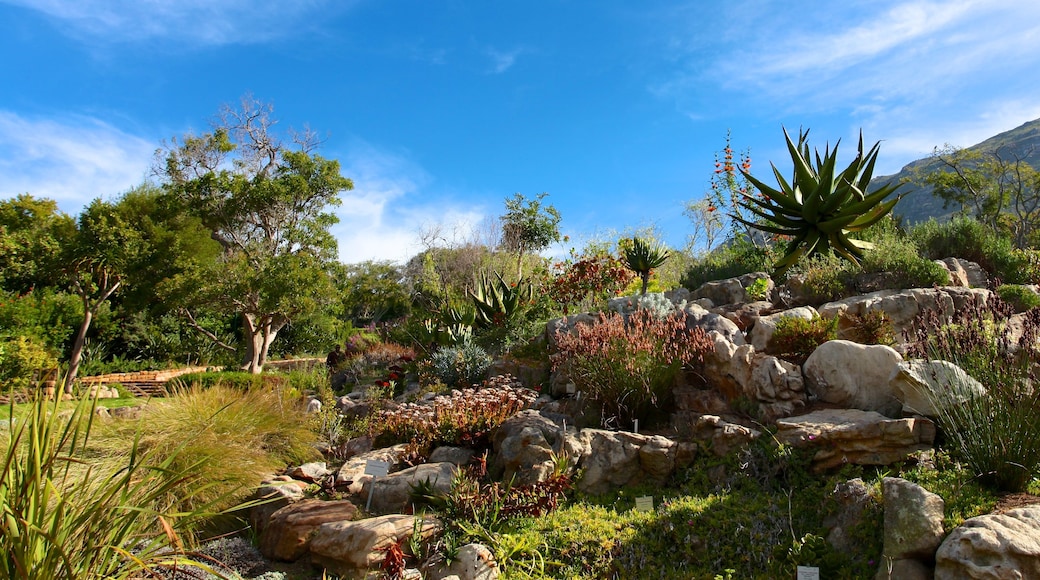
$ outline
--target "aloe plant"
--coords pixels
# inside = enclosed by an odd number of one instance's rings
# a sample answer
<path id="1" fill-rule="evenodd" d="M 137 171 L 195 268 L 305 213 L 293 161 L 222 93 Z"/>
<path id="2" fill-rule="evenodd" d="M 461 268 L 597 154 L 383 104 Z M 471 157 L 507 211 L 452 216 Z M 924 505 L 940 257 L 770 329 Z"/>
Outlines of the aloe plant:
<path id="1" fill-rule="evenodd" d="M 638 237 L 633 237 L 630 245 L 624 249 L 625 262 L 627 267 L 640 276 L 642 282 L 641 295 L 645 295 L 648 287 L 650 275 L 653 269 L 660 267 L 670 256 L 669 250 L 656 242 L 644 240 Z"/>
<path id="2" fill-rule="evenodd" d="M 468 292 L 476 310 L 476 322 L 478 326 L 485 327 L 501 325 L 515 316 L 533 299 L 533 287 L 531 283 L 522 279 L 518 280 L 516 284 L 511 285 L 507 283 L 499 273 L 495 272 L 493 278 L 482 272 L 475 282 L 473 289 Z"/>
<path id="3" fill-rule="evenodd" d="M 790 237 L 783 256 L 774 266 L 774 277 L 780 276 L 803 257 L 832 251 L 858 265 L 865 251 L 873 246 L 867 242 L 851 238 L 849 234 L 867 228 L 880 220 L 892 210 L 900 198 L 885 200 L 895 192 L 900 184 L 888 184 L 871 193 L 865 193 L 874 169 L 880 141 L 864 154 L 862 131 L 859 138 L 858 155 L 850 165 L 840 172 L 836 169 L 838 144 L 832 149 L 827 147 L 822 157 L 817 149 L 812 156 L 807 141 L 808 130 L 800 132 L 797 145 L 784 128 L 784 134 L 794 167 L 793 179 L 789 183 L 771 163 L 779 189 L 768 186 L 742 169 L 742 173 L 761 193 L 761 198 L 744 192 L 740 207 L 763 219 L 766 223 L 752 222 L 735 215 L 731 217 L 744 224 L 768 233 Z"/>

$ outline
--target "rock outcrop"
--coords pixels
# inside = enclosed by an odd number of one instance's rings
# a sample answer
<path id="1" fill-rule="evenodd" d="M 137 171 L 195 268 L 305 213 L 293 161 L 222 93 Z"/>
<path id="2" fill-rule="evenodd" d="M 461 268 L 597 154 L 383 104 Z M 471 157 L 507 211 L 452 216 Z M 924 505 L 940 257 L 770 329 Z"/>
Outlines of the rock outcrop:
<path id="1" fill-rule="evenodd" d="M 816 450 L 813 459 L 814 468 L 822 470 L 833 468 L 848 463 L 860 465 L 886 465 L 902 460 L 915 453 L 931 449 L 935 436 L 935 425 L 930 420 L 921 418 L 892 419 L 875 412 L 850 409 L 829 409 L 778 420 L 776 437 L 783 443 Z"/>
<path id="2" fill-rule="evenodd" d="M 986 579 L 1026 579 L 1040 578 L 1040 506 L 1030 506 L 1009 511 L 1003 514 L 990 514 L 969 519 L 950 533 L 940 546 L 936 554 L 935 580 Z"/>

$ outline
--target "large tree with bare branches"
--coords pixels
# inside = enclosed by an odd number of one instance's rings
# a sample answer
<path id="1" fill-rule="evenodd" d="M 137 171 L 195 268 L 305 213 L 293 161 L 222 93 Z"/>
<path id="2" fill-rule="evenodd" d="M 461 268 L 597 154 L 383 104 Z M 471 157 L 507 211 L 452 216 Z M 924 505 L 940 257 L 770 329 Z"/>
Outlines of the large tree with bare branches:
<path id="1" fill-rule="evenodd" d="M 245 342 L 245 368 L 254 373 L 261 373 L 269 348 L 280 330 L 295 317 L 318 306 L 331 295 L 326 265 L 336 259 L 336 241 L 328 230 L 338 219 L 328 208 L 339 204 L 339 193 L 353 188 L 351 180 L 341 176 L 339 163 L 313 153 L 319 143 L 312 132 L 287 132 L 284 138 L 276 132 L 271 106 L 247 96 L 238 108 L 226 107 L 210 132 L 199 135 L 190 134 L 165 145 L 157 154 L 158 170 L 169 198 L 200 218 L 224 251 L 216 264 L 203 264 L 180 278 L 180 287 L 190 289 L 181 312 L 194 321 L 194 306 L 207 305 L 235 311 L 242 317 Z M 221 342 L 226 349 L 235 347 Z"/>

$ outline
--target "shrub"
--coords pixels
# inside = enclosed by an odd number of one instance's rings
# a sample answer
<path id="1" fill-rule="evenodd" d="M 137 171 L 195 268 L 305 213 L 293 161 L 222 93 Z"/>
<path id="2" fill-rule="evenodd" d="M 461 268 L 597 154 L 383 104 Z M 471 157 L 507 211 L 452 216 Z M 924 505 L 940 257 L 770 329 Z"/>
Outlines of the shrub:
<path id="1" fill-rule="evenodd" d="M 82 399 L 70 413 L 59 413 L 59 404 L 39 398 L 8 436 L 0 439 L 0 459 L 5 467 L 0 474 L 0 578 L 66 578 L 71 580 L 101 578 L 139 578 L 157 569 L 191 562 L 184 555 L 177 533 L 202 516 L 205 502 L 193 501 L 206 486 L 199 462 L 181 457 L 178 448 L 165 456 L 142 449 L 137 438 L 122 439 L 120 453 L 103 459 L 88 451 L 95 408 L 89 399 Z M 164 508 L 165 500 L 173 495 L 197 507 L 181 514 Z M 7 419 L 14 419 L 14 406 L 10 406 Z"/>
<path id="2" fill-rule="evenodd" d="M 554 369 L 563 369 L 579 389 L 602 407 L 604 422 L 616 421 L 625 427 L 635 419 L 644 419 L 654 406 L 666 407 L 680 371 L 688 363 L 703 361 L 703 355 L 713 348 L 713 343 L 701 328 L 688 329 L 681 312 L 659 320 L 646 310 L 638 310 L 627 318 L 615 313 L 602 315 L 596 324 L 578 324 L 572 332 L 556 335 L 558 352 L 551 357 Z"/>
<path id="3" fill-rule="evenodd" d="M 949 284 L 949 275 L 946 269 L 929 258 L 921 257 L 912 241 L 894 236 L 886 236 L 884 240 L 878 243 L 874 250 L 866 252 L 861 263 L 863 273 L 888 273 L 893 277 L 886 283 L 885 288 L 901 289 L 908 288 L 929 288 L 937 285 L 941 286 Z"/>
<path id="4" fill-rule="evenodd" d="M 1017 312 L 1023 312 L 1040 306 L 1040 296 L 1035 291 L 1024 285 L 1010 284 L 1005 284 L 997 287 L 997 293 L 1000 298 L 1014 307 Z"/>
<path id="5" fill-rule="evenodd" d="M 789 272 L 788 285 L 795 289 L 799 301 L 812 305 L 817 305 L 832 301 L 839 300 L 854 293 L 853 284 L 854 275 L 848 264 L 835 256 L 818 254 L 798 264 Z"/>
<path id="6" fill-rule="evenodd" d="M 829 319 L 824 319 L 815 314 L 810 320 L 792 317 L 782 317 L 777 321 L 776 328 L 770 342 L 771 348 L 776 352 L 778 357 L 798 365 L 802 365 L 818 346 L 837 337 L 837 317 Z"/>
<path id="7" fill-rule="evenodd" d="M 500 376 L 487 381 L 480 387 L 453 391 L 449 394 L 435 397 L 430 403 L 407 403 L 399 407 L 381 410 L 377 423 L 381 443 L 392 444 L 405 442 L 413 445 L 420 453 L 438 444 L 478 447 L 486 445 L 490 431 L 529 405 L 537 396 L 536 392 L 522 387 L 518 380 L 508 376 Z"/>
<path id="8" fill-rule="evenodd" d="M 1005 283 L 1022 284 L 1040 283 L 1040 262 L 1035 251 L 1015 249 L 1010 239 L 997 234 L 975 219 L 966 217 L 957 217 L 948 222 L 940 223 L 933 220 L 919 224 L 911 230 L 910 235 L 926 258 L 935 260 L 956 257 L 976 262 L 993 277 Z"/>
<path id="9" fill-rule="evenodd" d="M 550 299 L 561 308 L 565 315 L 569 313 L 572 307 L 577 307 L 581 310 L 586 310 L 604 302 L 608 299 L 619 295 L 634 278 L 634 273 L 626 267 L 622 260 L 605 252 L 601 252 L 569 264 L 557 264 L 564 270 L 549 280 L 546 286 Z"/>
<path id="10" fill-rule="evenodd" d="M 964 393 L 972 393 L 968 385 L 958 385 L 946 392 L 935 393 L 934 407 L 939 411 L 937 420 L 952 454 L 966 464 L 983 482 L 1000 490 L 1024 491 L 1031 480 L 1040 474 L 1040 393 L 1035 389 L 1036 379 L 1033 361 L 1037 360 L 1037 338 L 1040 333 L 1040 310 L 1027 312 L 1021 329 L 1017 330 L 1006 322 L 1012 310 L 1006 303 L 991 300 L 987 306 L 961 310 L 950 324 L 941 325 L 934 315 L 916 320 L 916 333 L 910 343 L 909 355 L 949 361 L 956 364 L 984 386 L 986 394 L 965 397 Z M 928 328 L 937 329 L 933 335 L 928 334 Z"/>
<path id="11" fill-rule="evenodd" d="M 37 340 L 26 336 L 19 336 L 0 339 L 0 392 L 8 392 L 22 390 L 30 387 L 34 377 L 39 377 L 44 371 L 58 367 L 58 361 L 54 354 Z"/>
<path id="12" fill-rule="evenodd" d="M 491 358 L 484 349 L 474 343 L 465 343 L 461 345 L 444 347 L 436 351 L 430 358 L 430 371 L 436 379 L 451 387 L 463 387 L 473 385 L 481 382 L 492 362 Z"/>
<path id="13" fill-rule="evenodd" d="M 885 345 L 892 346 L 895 342 L 894 324 L 884 311 L 877 310 L 867 312 L 863 315 L 853 314 L 848 316 L 846 328 L 841 333 L 841 338 L 867 345 Z"/>
<path id="14" fill-rule="evenodd" d="M 744 239 L 739 239 L 717 249 L 702 258 L 697 259 L 682 277 L 680 281 L 682 286 L 692 291 L 707 282 L 735 277 L 752 272 L 763 271 L 768 271 L 777 257 L 772 248 L 764 246 L 760 247 Z"/>

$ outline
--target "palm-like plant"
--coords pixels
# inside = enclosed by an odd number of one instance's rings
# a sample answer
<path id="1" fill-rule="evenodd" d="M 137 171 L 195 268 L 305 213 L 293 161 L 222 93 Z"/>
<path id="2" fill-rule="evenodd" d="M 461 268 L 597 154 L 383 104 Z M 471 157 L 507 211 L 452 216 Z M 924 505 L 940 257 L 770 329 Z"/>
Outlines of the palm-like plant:
<path id="1" fill-rule="evenodd" d="M 876 223 L 891 211 L 900 198 L 885 201 L 900 185 L 890 183 L 869 194 L 865 193 L 871 178 L 879 149 L 879 141 L 865 154 L 861 131 L 857 158 L 841 172 L 836 171 L 837 143 L 833 150 L 827 147 L 822 157 L 817 149 L 812 156 L 807 141 L 808 130 L 799 133 L 797 145 L 783 129 L 794 167 L 793 180 L 789 183 L 771 163 L 779 188 L 771 187 L 742 170 L 743 175 L 761 192 L 761 198 L 745 193 L 740 203 L 742 208 L 763 219 L 767 223 L 753 222 L 734 215 L 737 221 L 768 233 L 790 237 L 783 256 L 774 266 L 774 277 L 782 275 L 804 256 L 833 251 L 858 265 L 864 250 L 872 247 L 870 243 L 848 237 L 849 233 L 860 231 Z"/>
<path id="2" fill-rule="evenodd" d="M 647 291 L 649 280 L 652 270 L 661 266 L 670 256 L 669 250 L 656 242 L 644 240 L 638 237 L 633 237 L 630 245 L 624 249 L 625 262 L 627 267 L 640 276 L 642 283 L 641 294 L 645 295 Z"/>

